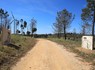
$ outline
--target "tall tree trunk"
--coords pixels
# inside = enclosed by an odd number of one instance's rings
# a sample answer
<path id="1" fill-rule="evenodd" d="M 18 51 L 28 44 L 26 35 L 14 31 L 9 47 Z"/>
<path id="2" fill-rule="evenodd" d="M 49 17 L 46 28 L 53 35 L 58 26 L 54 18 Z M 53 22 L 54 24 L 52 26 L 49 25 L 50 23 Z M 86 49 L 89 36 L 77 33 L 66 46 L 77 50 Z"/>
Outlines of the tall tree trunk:
<path id="1" fill-rule="evenodd" d="M 0 30 L 0 35 L 2 32 L 2 15 L 1 17 L 1 21 Z"/>
<path id="2" fill-rule="evenodd" d="M 23 27 L 22 29 L 22 36 L 23 34 Z"/>
<path id="3" fill-rule="evenodd" d="M 1 28 L 0 32 L 1 30 L 1 36 L 2 46 L 3 48 L 3 28 L 2 19 L 3 19 L 1 15 Z"/>
<path id="4" fill-rule="evenodd" d="M 92 27 L 92 31 L 93 41 L 93 46 L 92 44 L 94 50 L 94 32 L 95 20 L 95 12 L 94 10 L 94 15 Z"/>
<path id="5" fill-rule="evenodd" d="M 33 32 L 33 28 L 32 31 L 31 37 L 35 36 L 34 35 Z"/>
<path id="6" fill-rule="evenodd" d="M 64 37 L 66 41 L 66 25 L 64 25 Z"/>
<path id="7" fill-rule="evenodd" d="M 83 27 L 83 35 L 85 35 L 85 27 Z"/>
<path id="8" fill-rule="evenodd" d="M 60 38 L 60 33 L 59 34 L 58 32 L 57 37 Z"/>

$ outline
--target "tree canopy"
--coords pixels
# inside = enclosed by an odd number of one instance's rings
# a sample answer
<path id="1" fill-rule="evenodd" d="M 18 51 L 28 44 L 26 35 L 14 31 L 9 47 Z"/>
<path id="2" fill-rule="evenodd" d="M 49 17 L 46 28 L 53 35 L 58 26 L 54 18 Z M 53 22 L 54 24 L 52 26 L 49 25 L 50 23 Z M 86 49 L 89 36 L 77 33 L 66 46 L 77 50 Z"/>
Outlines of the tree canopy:
<path id="1" fill-rule="evenodd" d="M 74 18 L 75 17 L 71 14 L 73 13 L 71 13 L 66 9 L 63 10 L 58 12 L 57 11 L 56 23 L 53 24 L 55 29 L 59 35 L 59 33 L 62 33 L 64 32 L 64 36 L 66 40 L 66 31 L 69 27 Z"/>

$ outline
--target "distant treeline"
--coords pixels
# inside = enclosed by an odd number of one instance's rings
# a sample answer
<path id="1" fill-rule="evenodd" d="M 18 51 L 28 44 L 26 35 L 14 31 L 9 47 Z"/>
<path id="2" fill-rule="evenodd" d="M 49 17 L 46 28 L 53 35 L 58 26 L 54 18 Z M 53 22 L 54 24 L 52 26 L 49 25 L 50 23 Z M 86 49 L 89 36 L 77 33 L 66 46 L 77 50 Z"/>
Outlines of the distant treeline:
<path id="1" fill-rule="evenodd" d="M 83 35 L 80 33 L 67 33 L 67 39 L 70 40 L 75 40 L 80 41 Z M 57 33 L 55 34 L 34 34 L 34 38 L 58 38 L 58 34 Z M 64 38 L 64 33 L 61 33 L 60 36 L 60 38 Z M 32 36 L 30 35 L 25 35 L 28 36 Z M 89 35 L 88 34 L 88 36 L 89 36 Z"/>

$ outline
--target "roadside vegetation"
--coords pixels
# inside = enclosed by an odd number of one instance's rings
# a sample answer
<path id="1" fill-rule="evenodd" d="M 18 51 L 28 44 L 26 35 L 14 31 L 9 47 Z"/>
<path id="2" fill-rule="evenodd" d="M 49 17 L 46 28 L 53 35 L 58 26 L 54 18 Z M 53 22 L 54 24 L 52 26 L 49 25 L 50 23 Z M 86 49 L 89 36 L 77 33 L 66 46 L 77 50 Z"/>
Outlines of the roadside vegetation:
<path id="1" fill-rule="evenodd" d="M 76 15 L 73 15 L 73 12 L 69 12 L 67 9 L 63 9 L 63 10 L 57 12 L 56 19 L 55 23 L 53 23 L 54 34 L 48 38 L 50 40 L 58 43 L 59 44 L 64 45 L 64 47 L 68 50 L 77 54 L 79 56 L 77 57 L 82 57 L 85 61 L 93 65 L 94 65 L 93 67 L 95 67 L 95 55 L 95 50 L 91 51 L 91 50 L 81 48 L 81 40 L 82 36 L 93 36 L 93 48 L 95 48 L 94 43 L 95 45 L 94 40 L 95 42 L 95 34 L 94 36 L 95 32 L 94 34 L 95 30 L 94 28 L 95 24 L 95 0 L 86 0 L 87 2 L 87 3 L 86 7 L 82 9 L 81 18 L 82 22 L 80 23 L 79 21 L 78 25 L 79 24 L 81 28 L 79 29 L 80 31 L 80 33 L 77 33 L 75 27 L 74 30 L 70 33 L 68 29 L 68 27 L 69 29 L 71 24 L 74 20 L 75 18 L 76 20 Z M 94 70 L 95 70 L 95 68 L 93 68 Z M 76 23 L 77 25 L 77 22 Z"/>
<path id="2" fill-rule="evenodd" d="M 18 58 L 19 58 L 25 55 L 26 52 L 33 48 L 33 47 L 36 43 L 36 40 L 34 38 L 26 37 L 28 36 L 16 35 L 12 35 L 11 38 L 11 43 L 14 45 L 3 46 L 3 48 L 0 44 L 0 70 L 10 70 L 10 67 L 17 62 Z M 0 42 L 1 44 L 1 40 Z"/>
<path id="3" fill-rule="evenodd" d="M 11 14 L 7 13 L 9 12 L 1 8 L 0 9 L 0 21 L 1 19 L 0 24 L 0 70 L 10 70 L 10 66 L 11 68 L 12 64 L 15 64 L 18 59 L 31 49 L 32 49 L 35 44 L 36 44 L 36 40 L 33 38 L 31 38 L 35 36 L 33 36 L 37 30 L 36 25 L 37 22 L 36 19 L 32 18 L 34 19 L 31 19 L 31 23 L 27 23 L 27 21 L 21 18 L 22 19 L 19 19 L 15 18 L 15 17 L 11 11 Z M 13 32 L 10 31 L 14 30 L 13 31 Z M 11 34 L 12 32 L 13 34 L 13 35 Z"/>
<path id="4" fill-rule="evenodd" d="M 80 57 L 84 59 L 81 61 L 85 61 L 94 66 L 93 67 L 95 66 L 95 50 L 92 51 L 90 50 L 85 49 L 81 47 L 81 40 L 79 41 L 70 40 L 66 40 L 62 38 L 58 39 L 60 38 L 47 38 L 50 40 L 59 44 L 63 45 L 63 48 L 65 48 L 69 51 L 77 54 L 77 57 Z M 93 69 L 95 69 L 94 67 Z"/>
<path id="5" fill-rule="evenodd" d="M 34 38 L 46 38 L 50 40 L 58 43 L 59 44 L 64 45 L 64 47 L 68 50 L 77 54 L 79 56 L 77 57 L 82 57 L 85 61 L 95 66 L 95 50 L 91 51 L 92 50 L 86 50 L 81 48 L 81 37 L 86 35 L 87 36 L 93 36 L 93 43 L 94 43 L 95 40 L 95 34 L 94 36 L 95 28 L 95 0 L 86 0 L 87 2 L 87 6 L 80 11 L 82 12 L 80 16 L 81 16 L 81 21 L 83 22 L 76 22 L 76 24 L 78 24 L 82 27 L 78 30 L 80 30 L 80 32 L 75 32 L 77 31 L 74 27 L 74 30 L 70 32 L 69 31 L 70 26 L 74 20 L 75 18 L 76 20 L 76 15 L 72 12 L 66 9 L 61 10 L 57 12 L 56 18 L 53 24 L 54 34 L 36 34 L 37 29 L 38 31 L 36 24 L 37 26 L 37 20 L 33 18 L 32 18 L 30 22 L 28 22 L 22 18 L 20 19 L 15 18 L 15 17 L 11 11 L 12 18 L 10 15 L 7 10 L 6 12 L 4 9 L 0 8 L 0 39 L 0 70 L 9 70 L 11 65 L 15 63 L 19 57 L 20 58 L 22 56 L 35 45 L 36 41 Z M 3 34 L 1 38 L 1 34 L 6 33 L 6 31 L 3 31 L 3 27 L 4 28 L 7 30 L 7 36 L 11 42 L 10 41 L 6 42 L 7 40 L 3 43 L 3 39 L 2 39 L 4 35 Z M 15 31 L 12 33 L 15 35 L 11 35 L 12 32 L 8 32 L 9 31 L 13 31 L 11 30 Z M 6 45 L 1 46 L 3 45 L 5 42 L 6 44 Z M 29 37 L 26 36 L 31 36 L 31 38 Z M 95 49 L 94 44 L 93 45 L 93 46 Z M 11 44 L 7 44 L 8 43 L 10 43 Z M 11 40 L 10 38 L 11 36 Z"/>

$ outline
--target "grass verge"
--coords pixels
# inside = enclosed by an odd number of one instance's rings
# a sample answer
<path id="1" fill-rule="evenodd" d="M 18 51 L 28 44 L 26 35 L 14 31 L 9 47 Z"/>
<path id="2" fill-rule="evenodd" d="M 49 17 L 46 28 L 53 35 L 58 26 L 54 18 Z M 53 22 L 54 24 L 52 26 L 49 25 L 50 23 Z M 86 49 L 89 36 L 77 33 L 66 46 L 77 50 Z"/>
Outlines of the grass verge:
<path id="1" fill-rule="evenodd" d="M 0 70 L 10 70 L 10 67 L 17 62 L 20 57 L 24 56 L 24 54 L 28 51 L 36 44 L 36 40 L 34 38 L 23 36 L 16 35 L 12 35 L 11 37 L 11 41 L 13 45 L 14 44 L 20 48 L 18 49 L 14 48 L 14 45 L 13 47 L 7 46 L 6 46 L 1 47 L 0 45 Z"/>
<path id="2" fill-rule="evenodd" d="M 82 60 L 85 61 L 89 63 L 93 66 L 92 69 L 95 70 L 95 50 L 93 50 L 93 51 L 81 48 L 81 41 L 77 41 L 67 40 L 62 39 L 64 38 L 57 39 L 59 38 L 48 38 L 48 40 L 50 40 L 62 45 L 64 45 L 64 47 L 68 50 L 77 54 L 79 58 L 80 57 L 84 59 Z"/>

